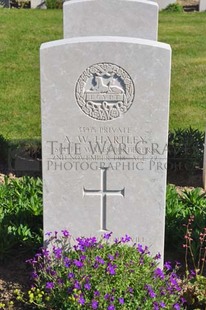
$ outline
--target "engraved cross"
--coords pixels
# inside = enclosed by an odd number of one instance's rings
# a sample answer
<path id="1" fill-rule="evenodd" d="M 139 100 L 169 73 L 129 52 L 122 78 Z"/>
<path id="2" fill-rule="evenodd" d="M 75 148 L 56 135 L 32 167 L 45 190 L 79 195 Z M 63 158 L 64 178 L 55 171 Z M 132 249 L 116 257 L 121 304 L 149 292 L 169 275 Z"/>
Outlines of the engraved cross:
<path id="1" fill-rule="evenodd" d="M 124 197 L 125 195 L 125 188 L 124 188 L 121 190 L 108 190 L 107 187 L 107 172 L 108 168 L 106 167 L 102 168 L 100 168 L 101 172 L 101 186 L 99 190 L 91 190 L 93 189 L 90 190 L 83 188 L 83 194 L 86 195 L 97 195 L 101 196 L 101 205 L 100 224 L 100 229 L 101 231 L 105 231 L 107 230 L 106 225 L 106 218 L 107 200 L 107 196 L 120 196 Z"/>

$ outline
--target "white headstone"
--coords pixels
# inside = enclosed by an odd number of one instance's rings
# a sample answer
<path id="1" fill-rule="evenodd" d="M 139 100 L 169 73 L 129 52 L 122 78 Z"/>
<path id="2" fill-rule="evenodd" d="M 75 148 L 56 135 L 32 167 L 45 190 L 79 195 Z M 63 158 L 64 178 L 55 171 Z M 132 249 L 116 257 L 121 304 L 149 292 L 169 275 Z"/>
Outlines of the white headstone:
<path id="1" fill-rule="evenodd" d="M 203 165 L 203 187 L 205 191 L 206 189 L 206 132 L 205 130 L 205 135 L 204 150 Z"/>
<path id="2" fill-rule="evenodd" d="M 156 2 L 158 4 L 159 8 L 159 10 L 161 10 L 165 9 L 168 5 L 176 3 L 176 0 L 150 0 Z"/>
<path id="3" fill-rule="evenodd" d="M 74 237 L 81 236 L 98 236 L 106 231 L 112 231 L 115 237 L 121 237 L 127 233 L 136 241 L 149 246 L 153 254 L 159 252 L 163 255 L 164 243 L 166 174 L 167 153 L 166 146 L 168 134 L 168 114 L 170 83 L 171 50 L 169 45 L 153 41 L 131 37 L 114 36 L 107 24 L 114 16 L 112 0 L 104 0 L 107 14 L 101 22 L 101 28 L 107 28 L 108 36 L 89 36 L 77 37 L 46 43 L 41 46 L 41 76 L 42 122 L 43 177 L 44 191 L 44 232 L 68 229 Z M 90 19 L 98 19 L 91 9 Z M 150 7 L 145 4 L 148 9 L 148 24 L 150 16 Z M 131 16 L 135 15 L 132 7 Z M 123 1 L 129 4 L 133 1 Z"/>
<path id="4" fill-rule="evenodd" d="M 202 11 L 206 11 L 206 0 L 200 0 L 199 5 L 199 11 L 201 12 Z"/>
<path id="5" fill-rule="evenodd" d="M 31 8 L 37 8 L 46 9 L 45 1 L 41 0 L 30 0 L 31 2 Z"/>
<path id="6" fill-rule="evenodd" d="M 88 36 L 121 36 L 141 38 L 152 40 L 157 40 L 158 30 L 158 6 L 155 2 L 140 0 L 100 0 L 96 1 L 92 0 L 72 0 L 64 3 L 64 38 Z"/>

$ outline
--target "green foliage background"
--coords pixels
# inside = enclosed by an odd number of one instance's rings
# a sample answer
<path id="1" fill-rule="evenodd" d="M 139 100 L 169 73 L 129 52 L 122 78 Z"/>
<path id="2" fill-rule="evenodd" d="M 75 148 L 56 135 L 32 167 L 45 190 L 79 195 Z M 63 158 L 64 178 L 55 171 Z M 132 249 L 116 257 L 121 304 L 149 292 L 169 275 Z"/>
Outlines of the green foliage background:
<path id="1" fill-rule="evenodd" d="M 43 239 L 42 233 L 43 225 L 43 214 L 42 191 L 42 181 L 38 178 L 25 177 L 18 179 L 10 179 L 6 177 L 5 179 L 5 183 L 0 185 L 0 258 L 0 262 L 4 261 L 15 253 L 15 255 L 20 255 L 24 253 L 33 253 L 42 245 Z"/>

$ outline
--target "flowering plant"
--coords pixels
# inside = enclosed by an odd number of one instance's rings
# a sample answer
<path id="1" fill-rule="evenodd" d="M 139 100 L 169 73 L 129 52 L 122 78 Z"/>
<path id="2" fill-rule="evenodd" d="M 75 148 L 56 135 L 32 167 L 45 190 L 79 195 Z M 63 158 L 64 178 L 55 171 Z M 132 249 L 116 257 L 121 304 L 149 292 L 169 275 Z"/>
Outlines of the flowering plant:
<path id="1" fill-rule="evenodd" d="M 183 296 L 186 301 L 189 308 L 187 309 L 206 309 L 206 278 L 205 274 L 206 270 L 205 271 L 206 253 L 206 226 L 203 230 L 199 235 L 199 242 L 198 247 L 199 249 L 197 257 L 194 254 L 194 250 L 193 243 L 194 245 L 193 234 L 193 225 L 195 217 L 191 215 L 186 226 L 185 243 L 183 246 L 185 249 L 185 266 L 186 268 L 185 277 L 182 282 L 182 288 Z M 189 270 L 191 265 L 194 269 Z"/>
<path id="2" fill-rule="evenodd" d="M 43 248 L 41 252 L 37 254 L 29 262 L 33 267 L 32 277 L 34 282 L 31 289 L 25 294 L 18 292 L 18 299 L 36 306 L 37 309 L 56 309 L 60 310 L 93 309 L 109 310 L 120 309 L 142 309 L 146 310 L 171 309 L 181 309 L 181 302 L 180 300 L 181 290 L 176 272 L 172 270 L 169 263 L 165 264 L 163 270 L 158 266 L 159 253 L 154 257 L 150 256 L 148 248 L 138 244 L 131 245 L 131 238 L 127 235 L 111 242 L 111 237 L 112 233 L 105 233 L 99 241 L 94 237 L 90 238 L 81 237 L 76 239 L 76 244 L 72 246 L 71 237 L 68 231 L 64 230 L 59 238 L 57 231 L 53 234 L 49 233 L 49 237 L 48 241 L 50 245 L 47 249 Z"/>

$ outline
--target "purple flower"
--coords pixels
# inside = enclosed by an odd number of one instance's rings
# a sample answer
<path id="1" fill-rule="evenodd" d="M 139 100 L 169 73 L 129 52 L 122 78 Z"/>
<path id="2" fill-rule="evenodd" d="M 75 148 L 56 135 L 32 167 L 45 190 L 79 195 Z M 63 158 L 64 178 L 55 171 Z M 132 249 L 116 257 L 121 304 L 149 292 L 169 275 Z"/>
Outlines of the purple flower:
<path id="1" fill-rule="evenodd" d="M 115 310 L 115 306 L 112 304 L 108 306 L 107 310 Z"/>
<path id="2" fill-rule="evenodd" d="M 166 294 L 165 289 L 165 287 L 160 287 L 159 292 L 160 290 L 160 295 L 163 296 L 167 295 Z"/>
<path id="3" fill-rule="evenodd" d="M 126 243 L 132 240 L 130 236 L 126 234 L 125 237 L 122 237 L 121 240 L 122 243 Z"/>
<path id="4" fill-rule="evenodd" d="M 177 291 L 180 291 L 181 289 L 178 284 L 178 278 L 176 274 L 174 273 L 172 273 L 170 277 L 171 289 L 173 288 Z"/>
<path id="5" fill-rule="evenodd" d="M 116 270 L 117 266 L 114 264 L 109 263 L 107 267 L 107 272 L 111 275 L 115 275 L 116 274 Z"/>
<path id="6" fill-rule="evenodd" d="M 114 260 L 114 256 L 110 254 L 108 254 L 108 258 L 112 261 Z"/>
<path id="7" fill-rule="evenodd" d="M 66 230 L 62 230 L 62 233 L 64 237 L 69 237 L 70 235 L 70 233 Z"/>
<path id="8" fill-rule="evenodd" d="M 48 250 L 44 248 L 42 248 L 42 253 L 44 257 L 48 257 L 49 255 L 49 250 Z"/>
<path id="9" fill-rule="evenodd" d="M 34 266 L 37 262 L 35 259 L 29 259 L 25 261 L 27 262 L 25 263 L 28 263 Z"/>
<path id="10" fill-rule="evenodd" d="M 34 279 L 38 278 L 38 274 L 36 272 L 32 272 L 31 276 L 32 278 L 33 279 Z"/>
<path id="11" fill-rule="evenodd" d="M 166 270 L 170 271 L 168 270 L 172 270 L 171 262 L 165 262 L 164 266 L 166 269 Z"/>
<path id="12" fill-rule="evenodd" d="M 66 257 L 64 259 L 64 266 L 68 268 L 71 266 L 72 262 L 70 258 Z"/>
<path id="13" fill-rule="evenodd" d="M 118 238 L 115 238 L 114 241 L 115 244 L 118 244 L 120 242 Z"/>
<path id="14" fill-rule="evenodd" d="M 50 237 L 52 234 L 51 230 L 50 232 L 45 233 L 45 237 L 46 236 Z"/>
<path id="15" fill-rule="evenodd" d="M 185 298 L 181 297 L 180 300 L 182 304 L 186 303 L 187 301 Z"/>
<path id="16" fill-rule="evenodd" d="M 144 252 L 143 246 L 140 244 L 138 244 L 137 249 L 140 254 L 143 254 Z"/>
<path id="17" fill-rule="evenodd" d="M 154 270 L 154 277 L 157 278 L 164 279 L 165 276 L 164 275 L 163 271 L 159 268 L 158 268 Z"/>
<path id="18" fill-rule="evenodd" d="M 75 277 L 74 274 L 75 273 L 69 273 L 68 276 L 69 279 L 73 279 Z"/>
<path id="19" fill-rule="evenodd" d="M 149 250 L 148 252 L 148 248 L 146 245 L 143 249 L 143 247 L 140 243 L 139 245 L 138 243 L 137 250 L 140 254 L 150 254 Z"/>
<path id="20" fill-rule="evenodd" d="M 161 254 L 159 252 L 155 255 L 154 259 L 156 260 L 161 259 Z"/>
<path id="21" fill-rule="evenodd" d="M 104 299 L 107 300 L 110 298 L 110 294 L 108 293 L 107 293 L 104 295 Z"/>
<path id="22" fill-rule="evenodd" d="M 48 274 L 53 276 L 54 275 L 57 273 L 53 270 L 51 269 L 53 268 L 49 267 L 47 268 L 46 269 L 46 273 L 48 273 Z"/>
<path id="23" fill-rule="evenodd" d="M 83 267 L 85 265 L 80 261 L 75 259 L 73 262 L 75 266 L 79 268 L 79 269 Z"/>
<path id="24" fill-rule="evenodd" d="M 53 253 L 54 253 L 56 258 L 59 259 L 61 259 L 62 251 L 62 249 L 61 248 L 57 248 L 53 247 Z"/>
<path id="25" fill-rule="evenodd" d="M 124 304 L 124 298 L 119 298 L 119 302 L 120 304 Z"/>
<path id="26" fill-rule="evenodd" d="M 196 275 L 196 274 L 195 270 L 190 270 L 189 274 L 190 278 L 194 278 Z"/>
<path id="27" fill-rule="evenodd" d="M 160 304 L 159 304 L 161 308 L 165 308 L 166 307 L 164 302 L 160 302 Z"/>
<path id="28" fill-rule="evenodd" d="M 173 305 L 173 309 L 178 310 L 180 310 L 181 309 L 179 303 L 178 305 L 177 303 Z"/>
<path id="29" fill-rule="evenodd" d="M 95 261 L 99 263 L 100 264 L 104 265 L 105 262 L 104 261 L 100 256 L 96 256 Z"/>
<path id="30" fill-rule="evenodd" d="M 49 289 L 50 290 L 54 288 L 54 283 L 52 282 L 47 282 L 46 285 L 46 289 Z"/>
<path id="31" fill-rule="evenodd" d="M 77 281 L 75 281 L 74 288 L 80 290 L 81 288 L 80 283 Z"/>
<path id="32" fill-rule="evenodd" d="M 103 238 L 107 240 L 109 240 L 112 234 L 112 232 L 108 233 L 104 233 Z"/>
<path id="33" fill-rule="evenodd" d="M 90 248 L 94 246 L 95 244 L 96 246 L 97 240 L 95 237 L 89 238 L 81 237 L 83 238 L 78 238 L 76 239 L 78 243 L 75 247 L 74 245 L 75 250 L 79 250 L 84 252 L 85 250 L 85 248 Z"/>
<path id="34" fill-rule="evenodd" d="M 170 281 L 171 285 L 176 286 L 178 284 L 176 278 L 177 277 L 174 277 L 173 273 L 170 277 Z"/>
<path id="35" fill-rule="evenodd" d="M 133 288 L 129 287 L 128 286 L 127 291 L 131 294 L 133 294 L 134 291 Z"/>
<path id="36" fill-rule="evenodd" d="M 100 292 L 98 291 L 94 291 L 94 295 L 95 297 L 99 297 L 100 296 Z"/>
<path id="37" fill-rule="evenodd" d="M 83 296 L 84 295 L 80 295 L 79 300 L 78 299 L 79 304 L 84 305 L 85 304 L 85 300 Z"/>
<path id="38" fill-rule="evenodd" d="M 88 281 L 84 286 L 84 287 L 86 290 L 90 290 L 91 289 L 91 285 Z"/>
<path id="39" fill-rule="evenodd" d="M 147 290 L 150 297 L 152 298 L 156 297 L 156 295 L 151 286 L 150 285 L 146 285 L 145 287 Z"/>
<path id="40" fill-rule="evenodd" d="M 98 309 L 98 301 L 94 300 L 92 300 L 92 306 L 91 304 L 92 308 L 93 309 L 95 310 Z"/>
<path id="41" fill-rule="evenodd" d="M 153 302 L 153 310 L 159 310 L 159 306 L 158 302 Z"/>

